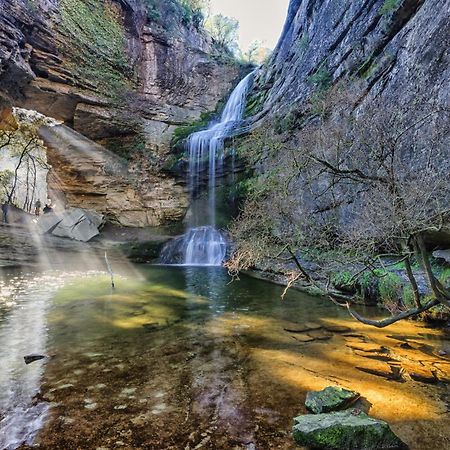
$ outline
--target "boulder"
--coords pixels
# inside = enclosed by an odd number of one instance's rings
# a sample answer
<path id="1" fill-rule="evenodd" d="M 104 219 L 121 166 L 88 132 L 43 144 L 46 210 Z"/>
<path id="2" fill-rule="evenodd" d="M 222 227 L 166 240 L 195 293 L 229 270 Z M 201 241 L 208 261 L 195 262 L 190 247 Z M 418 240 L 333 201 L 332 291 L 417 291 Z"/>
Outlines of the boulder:
<path id="1" fill-rule="evenodd" d="M 383 421 L 371 418 L 364 413 L 356 410 L 346 410 L 346 411 L 323 414 L 301 416 L 294 419 L 293 436 L 297 444 L 318 449 L 339 450 L 371 450 L 394 449 L 404 449 L 408 448 L 391 430 L 388 424 Z"/>
<path id="2" fill-rule="evenodd" d="M 359 393 L 339 387 L 328 387 L 323 390 L 315 392 L 308 392 L 305 403 L 306 408 L 310 411 L 316 414 L 325 413 L 346 408 L 354 402 L 360 397 Z"/>
<path id="3" fill-rule="evenodd" d="M 76 208 L 75 208 L 64 211 L 60 216 L 62 219 L 51 232 L 55 236 L 70 238 L 78 241 L 87 242 L 99 234 L 99 228 L 103 221 L 103 216 L 94 212 Z"/>
<path id="4" fill-rule="evenodd" d="M 446 249 L 448 250 L 437 250 L 432 253 L 433 257 L 437 258 L 438 259 L 442 259 L 446 261 L 448 263 L 450 263 L 450 249 Z"/>
<path id="5" fill-rule="evenodd" d="M 51 233 L 56 227 L 63 219 L 63 215 L 54 213 L 48 213 L 39 217 L 37 221 L 37 225 L 38 229 L 41 234 Z"/>

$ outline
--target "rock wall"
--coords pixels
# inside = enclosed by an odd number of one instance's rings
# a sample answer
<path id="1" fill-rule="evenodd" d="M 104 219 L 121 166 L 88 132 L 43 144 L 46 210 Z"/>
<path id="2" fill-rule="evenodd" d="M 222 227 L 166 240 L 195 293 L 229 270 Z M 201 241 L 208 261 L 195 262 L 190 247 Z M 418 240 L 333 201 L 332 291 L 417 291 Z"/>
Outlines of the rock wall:
<path id="1" fill-rule="evenodd" d="M 291 0 L 287 21 L 280 41 L 268 65 L 261 73 L 255 87 L 259 102 L 256 120 L 266 115 L 282 114 L 295 107 L 301 107 L 315 91 L 319 83 L 331 83 L 349 76 L 361 94 L 361 101 L 369 105 L 371 101 L 381 95 L 393 103 L 408 102 L 420 96 L 433 100 L 435 106 L 448 106 L 450 102 L 450 1 L 443 0 Z"/>
<path id="2" fill-rule="evenodd" d="M 173 0 L 152 2 L 154 10 L 146 9 L 144 0 L 2 0 L 0 7 L 0 98 L 2 102 L 36 110 L 51 117 L 63 120 L 76 131 L 126 157 L 140 185 L 138 190 L 132 189 L 137 197 L 134 207 L 136 220 L 130 214 L 125 222 L 129 225 L 153 225 L 180 218 L 186 205 L 186 195 L 181 185 L 161 172 L 169 151 L 172 134 L 176 127 L 199 119 L 202 112 L 214 110 L 217 104 L 232 88 L 240 75 L 240 67 L 230 62 L 203 31 L 190 23 L 185 23 Z M 83 177 L 71 188 L 67 177 L 66 187 L 73 192 L 77 191 Z M 72 206 L 81 206 L 73 194 L 66 197 Z M 93 186 L 88 184 L 83 190 L 92 190 Z M 55 166 L 58 177 L 63 171 Z M 144 208 L 138 213 L 138 204 Z"/>

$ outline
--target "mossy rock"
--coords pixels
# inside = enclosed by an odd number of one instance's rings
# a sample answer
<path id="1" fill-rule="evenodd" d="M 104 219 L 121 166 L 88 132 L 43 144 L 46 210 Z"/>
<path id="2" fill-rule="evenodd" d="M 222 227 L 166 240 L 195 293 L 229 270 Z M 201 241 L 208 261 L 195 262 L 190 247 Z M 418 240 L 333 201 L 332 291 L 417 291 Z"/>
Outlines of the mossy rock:
<path id="1" fill-rule="evenodd" d="M 317 414 L 340 410 L 349 406 L 360 397 L 359 393 L 339 387 L 328 387 L 321 391 L 308 392 L 305 403 L 306 408 L 313 413 Z"/>
<path id="2" fill-rule="evenodd" d="M 395 449 L 406 449 L 408 448 L 391 430 L 388 424 L 383 421 L 371 418 L 364 413 L 350 410 L 323 414 L 300 416 L 294 419 L 293 436 L 297 444 L 317 449 L 336 450 L 372 450 Z"/>

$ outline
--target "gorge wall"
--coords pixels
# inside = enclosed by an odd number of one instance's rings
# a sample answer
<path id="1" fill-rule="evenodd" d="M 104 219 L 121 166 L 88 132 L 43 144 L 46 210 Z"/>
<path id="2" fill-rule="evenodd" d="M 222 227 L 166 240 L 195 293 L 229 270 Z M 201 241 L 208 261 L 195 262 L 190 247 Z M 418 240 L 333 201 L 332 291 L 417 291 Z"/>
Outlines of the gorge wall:
<path id="1" fill-rule="evenodd" d="M 101 211 L 124 225 L 157 225 L 182 218 L 187 204 L 187 197 L 182 186 L 164 170 L 172 135 L 176 127 L 199 119 L 203 112 L 214 110 L 217 104 L 231 89 L 239 77 L 241 69 L 220 49 L 216 48 L 206 32 L 183 16 L 183 12 L 175 1 L 118 0 L 3 0 L 0 6 L 0 97 L 3 103 L 35 110 L 60 120 L 85 137 L 126 158 L 129 169 L 128 177 L 119 177 L 118 181 L 100 165 L 96 173 L 88 175 L 75 168 L 85 166 L 86 160 L 77 161 L 77 152 L 64 156 L 52 151 L 49 156 L 56 179 L 64 179 L 60 189 L 69 190 L 68 205 L 83 202 L 100 207 Z M 123 187 L 116 189 L 114 204 L 103 199 L 98 203 L 99 193 L 114 185 Z M 68 164 L 73 166 L 70 178 L 65 172 Z M 60 157 L 65 157 L 66 164 L 61 164 Z M 127 182 L 125 178 L 133 178 L 134 183 Z M 60 140 L 59 145 L 71 145 Z"/>
<path id="2" fill-rule="evenodd" d="M 279 42 L 269 62 L 259 69 L 247 103 L 246 116 L 254 131 L 241 138 L 238 152 L 253 168 L 243 188 L 246 204 L 240 218 L 231 228 L 238 248 L 234 261 L 239 268 L 253 267 L 275 255 L 288 243 L 292 248 L 311 249 L 314 255 L 350 248 L 353 254 L 396 251 L 400 241 L 410 243 L 407 238 L 426 229 L 426 244 L 433 248 L 447 248 L 450 243 L 448 210 L 441 206 L 448 204 L 450 164 L 449 158 L 450 64 L 450 2 L 446 0 L 291 0 L 287 20 Z M 329 272 L 346 270 L 345 264 L 337 262 Z M 274 264 L 272 259 L 265 268 L 272 271 Z"/>
<path id="3" fill-rule="evenodd" d="M 356 2 L 349 0 L 291 0 L 287 20 L 279 43 L 268 65 L 260 73 L 258 82 L 255 86 L 260 100 L 256 119 L 267 114 L 272 116 L 288 112 L 305 104 L 320 84 L 332 83 L 347 77 L 354 81 L 353 88 L 360 91 L 361 101 L 369 103 L 381 95 L 392 103 L 404 103 L 421 96 L 432 99 L 435 105 L 446 106 L 450 103 L 450 67 L 449 63 L 450 25 L 450 2 L 446 0 L 365 0 Z"/>

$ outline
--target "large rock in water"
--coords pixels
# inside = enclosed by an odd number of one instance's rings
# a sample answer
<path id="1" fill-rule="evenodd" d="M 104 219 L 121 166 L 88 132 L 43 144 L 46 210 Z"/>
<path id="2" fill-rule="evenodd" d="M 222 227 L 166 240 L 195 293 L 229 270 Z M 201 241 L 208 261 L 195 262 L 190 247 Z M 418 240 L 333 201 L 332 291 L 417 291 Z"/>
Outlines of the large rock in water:
<path id="1" fill-rule="evenodd" d="M 52 234 L 56 236 L 68 238 L 83 242 L 87 242 L 99 234 L 99 228 L 103 222 L 103 216 L 95 212 L 76 208 L 75 208 L 64 211 L 64 212 L 60 214 L 51 213 L 51 217 L 47 218 L 45 214 L 41 219 L 47 225 L 56 223 L 56 226 L 48 230 Z"/>
<path id="2" fill-rule="evenodd" d="M 297 444 L 318 449 L 337 450 L 372 450 L 395 449 L 408 449 L 407 445 L 400 440 L 391 430 L 388 424 L 383 421 L 371 418 L 364 413 L 350 410 L 339 412 L 335 412 L 326 414 L 308 415 L 300 416 L 294 419 L 293 435 Z"/>
<path id="3" fill-rule="evenodd" d="M 307 409 L 316 414 L 339 410 L 347 407 L 350 405 L 360 397 L 359 393 L 339 387 L 328 387 L 323 390 L 316 392 L 308 392 L 305 403 Z"/>

